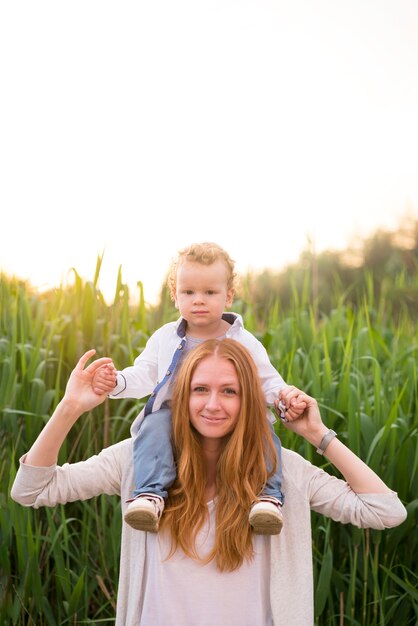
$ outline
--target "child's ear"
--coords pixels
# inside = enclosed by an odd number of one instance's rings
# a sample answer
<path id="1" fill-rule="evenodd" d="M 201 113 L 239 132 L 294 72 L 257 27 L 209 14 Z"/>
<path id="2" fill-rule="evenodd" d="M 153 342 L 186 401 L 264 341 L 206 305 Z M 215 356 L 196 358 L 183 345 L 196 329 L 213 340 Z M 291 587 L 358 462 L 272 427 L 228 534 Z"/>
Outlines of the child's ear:
<path id="1" fill-rule="evenodd" d="M 226 306 L 228 308 L 232 306 L 232 304 L 234 296 L 234 288 L 233 290 L 232 288 L 227 291 Z"/>

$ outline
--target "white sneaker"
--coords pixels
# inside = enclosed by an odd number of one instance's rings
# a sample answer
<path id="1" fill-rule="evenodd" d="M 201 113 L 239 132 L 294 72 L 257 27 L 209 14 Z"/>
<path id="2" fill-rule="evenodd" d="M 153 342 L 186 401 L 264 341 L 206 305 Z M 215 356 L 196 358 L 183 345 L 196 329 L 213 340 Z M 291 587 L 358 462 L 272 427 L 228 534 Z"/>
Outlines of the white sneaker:
<path id="1" fill-rule="evenodd" d="M 124 515 L 125 522 L 135 529 L 154 533 L 158 532 L 159 523 L 165 504 L 164 500 L 160 497 L 154 494 L 141 494 L 129 502 L 129 503 Z"/>
<path id="2" fill-rule="evenodd" d="M 281 504 L 277 502 L 277 505 L 274 501 L 266 500 L 261 500 L 252 506 L 249 516 L 249 522 L 253 528 L 255 534 L 266 535 L 273 535 L 278 534 L 281 532 L 283 524 L 283 518 L 281 510 Z"/>

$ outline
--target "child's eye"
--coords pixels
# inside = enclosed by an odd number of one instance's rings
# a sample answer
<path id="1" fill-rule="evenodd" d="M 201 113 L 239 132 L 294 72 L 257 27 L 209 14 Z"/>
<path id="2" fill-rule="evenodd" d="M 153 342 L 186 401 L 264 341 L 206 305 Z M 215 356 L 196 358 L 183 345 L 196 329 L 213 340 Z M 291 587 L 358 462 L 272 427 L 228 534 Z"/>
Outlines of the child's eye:
<path id="1" fill-rule="evenodd" d="M 192 295 L 193 293 L 193 291 L 191 290 L 186 290 L 183 292 L 187 295 Z"/>
<path id="2" fill-rule="evenodd" d="M 207 290 L 207 295 L 214 295 L 216 292 L 213 290 Z"/>

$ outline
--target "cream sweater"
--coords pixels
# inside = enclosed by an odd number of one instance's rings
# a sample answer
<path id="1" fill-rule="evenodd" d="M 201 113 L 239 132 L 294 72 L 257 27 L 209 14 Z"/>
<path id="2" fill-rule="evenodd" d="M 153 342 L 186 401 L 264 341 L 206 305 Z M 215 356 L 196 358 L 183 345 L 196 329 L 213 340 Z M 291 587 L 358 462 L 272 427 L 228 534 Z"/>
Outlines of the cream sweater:
<path id="1" fill-rule="evenodd" d="M 406 517 L 406 511 L 395 492 L 383 494 L 355 494 L 345 481 L 333 477 L 308 462 L 295 452 L 283 449 L 283 489 L 286 494 L 286 504 L 283 508 L 284 526 L 280 535 L 271 537 L 271 564 L 270 595 L 273 618 L 275 626 L 308 626 L 313 623 L 313 590 L 311 524 L 310 515 L 311 509 L 342 523 L 351 523 L 362 528 L 373 528 L 381 530 L 399 525 Z M 133 489 L 132 440 L 128 439 L 106 449 L 99 454 L 83 462 L 42 468 L 25 465 L 23 456 L 11 493 L 12 498 L 24 506 L 42 507 L 78 500 L 84 500 L 101 494 L 120 495 L 122 510 Z M 140 626 L 139 593 L 144 570 L 145 548 L 145 533 L 134 530 L 122 522 L 122 536 L 116 626 Z M 199 626 L 198 617 L 195 623 L 189 626 Z"/>

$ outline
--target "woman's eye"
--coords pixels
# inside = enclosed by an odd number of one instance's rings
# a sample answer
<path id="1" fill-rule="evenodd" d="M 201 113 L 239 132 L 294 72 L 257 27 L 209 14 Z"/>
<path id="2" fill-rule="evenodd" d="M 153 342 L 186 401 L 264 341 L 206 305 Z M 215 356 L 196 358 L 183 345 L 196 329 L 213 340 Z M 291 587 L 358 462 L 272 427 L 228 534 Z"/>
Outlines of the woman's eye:
<path id="1" fill-rule="evenodd" d="M 202 386 L 198 386 L 198 387 L 193 388 L 193 392 L 198 393 L 204 393 L 206 390 L 206 388 Z"/>
<path id="2" fill-rule="evenodd" d="M 230 395 L 236 395 L 237 393 L 237 391 L 235 389 L 231 388 L 226 388 L 224 391 L 225 394 Z"/>

